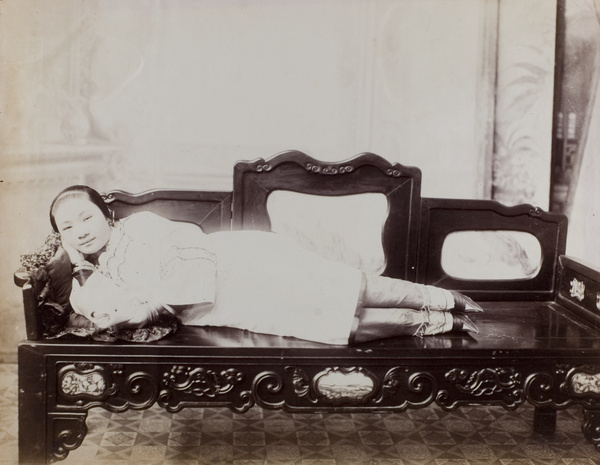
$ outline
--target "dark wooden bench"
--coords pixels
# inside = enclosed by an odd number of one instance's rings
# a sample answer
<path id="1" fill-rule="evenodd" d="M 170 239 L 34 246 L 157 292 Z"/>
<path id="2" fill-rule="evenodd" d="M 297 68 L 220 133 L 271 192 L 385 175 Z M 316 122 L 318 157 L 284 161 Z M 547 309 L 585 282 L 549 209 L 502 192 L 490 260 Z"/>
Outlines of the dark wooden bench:
<path id="1" fill-rule="evenodd" d="M 286 152 L 270 159 L 235 164 L 233 192 L 155 190 L 135 195 L 116 190 L 106 194 L 106 200 L 119 218 L 140 210 L 150 210 L 169 218 L 196 223 L 208 232 L 226 229 L 271 229 L 268 197 L 277 190 L 331 197 L 370 193 L 382 194 L 387 202 L 387 215 L 382 224 L 383 274 L 459 290 L 481 303 L 485 311 L 473 317 L 480 334 L 454 333 L 429 337 L 402 337 L 349 346 L 334 346 L 219 327 L 182 327 L 174 334 L 153 343 L 97 342 L 85 339 L 43 339 L 40 315 L 33 289 L 23 271 L 15 273 L 15 281 L 22 287 L 28 339 L 19 345 L 19 449 L 22 462 L 44 462 L 64 458 L 86 437 L 86 413 L 95 406 L 115 412 L 148 408 L 156 403 L 173 413 L 185 408 L 225 406 L 237 412 L 244 412 L 254 405 L 293 412 L 398 412 L 435 403 L 447 411 L 466 405 L 500 405 L 511 411 L 528 402 L 535 407 L 534 430 L 546 434 L 554 433 L 557 411 L 578 403 L 585 411 L 583 435 L 600 449 L 600 273 L 564 256 L 567 227 L 566 217 L 541 211 L 529 205 L 507 207 L 493 201 L 420 198 L 420 170 L 388 162 L 373 154 L 363 154 L 342 163 L 323 163 L 298 152 Z M 462 277 L 448 272 L 444 261 L 446 238 L 474 231 L 495 233 L 509 231 L 525 232 L 539 243 L 541 257 L 533 274 L 515 279 L 481 279 L 477 276 Z"/>

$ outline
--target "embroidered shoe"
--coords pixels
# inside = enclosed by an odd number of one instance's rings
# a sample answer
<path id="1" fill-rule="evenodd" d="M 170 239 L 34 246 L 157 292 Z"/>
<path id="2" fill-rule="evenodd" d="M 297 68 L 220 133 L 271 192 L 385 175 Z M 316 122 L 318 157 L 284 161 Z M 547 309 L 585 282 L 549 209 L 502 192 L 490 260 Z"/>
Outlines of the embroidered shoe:
<path id="1" fill-rule="evenodd" d="M 453 313 L 476 313 L 483 312 L 483 308 L 472 300 L 472 299 L 457 291 L 450 291 L 453 297 L 454 301 L 454 307 L 452 310 Z"/>
<path id="2" fill-rule="evenodd" d="M 462 331 L 466 332 L 479 333 L 479 329 L 477 327 L 467 315 L 463 314 L 453 314 L 453 323 L 452 330 L 457 331 Z"/>

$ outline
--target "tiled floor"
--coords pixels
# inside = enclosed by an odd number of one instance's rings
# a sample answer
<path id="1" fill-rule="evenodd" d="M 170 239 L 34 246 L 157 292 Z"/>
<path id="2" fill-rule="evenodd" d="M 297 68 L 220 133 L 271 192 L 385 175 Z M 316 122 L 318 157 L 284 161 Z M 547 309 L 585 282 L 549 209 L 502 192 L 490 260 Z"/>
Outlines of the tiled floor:
<path id="1" fill-rule="evenodd" d="M 245 414 L 235 414 L 226 409 L 190 409 L 171 415 L 156 407 L 143 411 L 129 411 L 118 415 L 96 409 L 90 412 L 87 423 L 89 431 L 82 446 L 71 453 L 64 464 L 109 465 L 137 464 L 141 465 L 258 464 L 455 464 L 549 464 L 590 465 L 600 463 L 600 455 L 583 437 L 581 431 L 582 413 L 578 407 L 559 412 L 557 432 L 552 438 L 544 438 L 532 432 L 533 409 L 527 405 L 513 413 L 498 407 L 466 407 L 448 414 L 435 405 L 427 408 L 396 414 L 291 414 L 254 408 Z M 17 464 L 17 383 L 16 364 L 0 364 L 0 465 Z"/>

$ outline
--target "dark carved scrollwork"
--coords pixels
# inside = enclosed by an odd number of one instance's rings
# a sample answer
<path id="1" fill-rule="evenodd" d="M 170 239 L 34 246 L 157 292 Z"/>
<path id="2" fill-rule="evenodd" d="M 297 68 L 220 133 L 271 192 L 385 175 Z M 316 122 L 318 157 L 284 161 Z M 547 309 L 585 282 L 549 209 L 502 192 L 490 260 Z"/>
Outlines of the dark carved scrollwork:
<path id="1" fill-rule="evenodd" d="M 435 377 L 431 374 L 427 372 L 418 372 L 410 375 L 408 385 L 410 392 L 419 394 L 421 398 L 410 402 L 410 406 L 425 406 L 431 403 L 434 399 L 437 389 L 437 383 Z"/>
<path id="2" fill-rule="evenodd" d="M 147 408 L 153 405 L 157 400 L 158 392 L 157 379 L 152 374 L 145 372 L 140 371 L 132 373 L 128 376 L 124 384 L 124 389 L 120 390 L 119 394 L 110 399 L 109 405 L 109 409 L 113 411 L 124 411 L 130 408 L 139 409 Z"/>
<path id="3" fill-rule="evenodd" d="M 139 409 L 148 408 L 156 401 L 158 394 L 158 381 L 152 373 L 143 371 L 137 371 L 127 372 L 133 367 L 120 365 L 101 365 L 82 363 L 64 365 L 58 372 L 57 381 L 58 396 L 62 405 L 76 405 L 80 407 L 89 408 L 100 405 L 113 412 L 121 412 L 132 408 Z"/>
<path id="4" fill-rule="evenodd" d="M 566 365 L 560 365 L 550 372 L 535 373 L 529 376 L 525 384 L 525 391 L 528 401 L 537 407 L 565 408 L 573 404 L 581 404 L 587 407 L 597 408 L 600 404 L 600 375 L 598 367 L 584 366 L 574 367 Z"/>
<path id="5" fill-rule="evenodd" d="M 584 366 L 574 367 L 567 365 L 560 365 L 550 372 L 535 373 L 529 376 L 525 384 L 525 390 L 528 400 L 537 407 L 543 407 L 564 408 L 575 403 L 596 408 L 600 403 L 600 375 L 598 367 Z"/>
<path id="6" fill-rule="evenodd" d="M 567 371 L 560 386 L 561 398 L 565 398 L 563 405 L 567 405 L 573 403 L 578 403 L 595 408 L 600 405 L 600 367 L 594 366 L 583 365 L 585 366 L 573 367 Z"/>
<path id="7" fill-rule="evenodd" d="M 252 385 L 252 391 L 254 398 L 259 406 L 272 409 L 281 408 L 284 404 L 284 399 L 277 399 L 284 385 L 282 377 L 279 373 L 272 371 L 266 371 L 257 375 L 254 379 Z"/>
<path id="8" fill-rule="evenodd" d="M 254 398 L 251 392 L 247 390 L 242 390 L 236 397 L 233 402 L 229 403 L 227 406 L 233 411 L 237 413 L 244 413 L 248 411 L 254 404 Z"/>
<path id="9" fill-rule="evenodd" d="M 543 211 L 541 208 L 536 206 L 537 207 L 532 207 L 529 211 L 529 213 L 531 216 L 538 217 L 542 215 Z"/>
<path id="10" fill-rule="evenodd" d="M 53 440 L 51 456 L 51 460 L 62 460 L 66 458 L 71 450 L 75 449 L 81 445 L 87 433 L 87 427 L 85 421 L 87 414 L 71 414 L 51 419 L 51 426 L 53 429 Z"/>
<path id="11" fill-rule="evenodd" d="M 201 367 L 192 367 L 179 365 L 175 365 L 163 375 L 163 385 L 170 389 L 183 392 L 187 394 L 191 394 L 197 397 L 214 397 L 228 392 L 237 384 L 242 381 L 244 377 L 242 373 L 237 370 L 232 368 L 218 372 Z"/>
<path id="12" fill-rule="evenodd" d="M 417 372 L 410 374 L 409 369 L 405 367 L 394 367 L 387 371 L 383 379 L 379 395 L 375 403 L 382 406 L 389 406 L 394 408 L 394 410 L 403 410 L 409 407 L 424 406 L 430 404 L 433 400 L 437 391 L 437 383 L 434 376 L 430 373 L 426 372 Z"/>
<path id="13" fill-rule="evenodd" d="M 305 167 L 307 170 L 312 172 L 326 175 L 330 175 L 345 174 L 354 171 L 354 167 L 351 165 L 345 165 L 337 167 L 330 165 L 321 166 L 314 163 L 307 163 Z"/>
<path id="14" fill-rule="evenodd" d="M 550 406 L 554 401 L 553 395 L 555 384 L 554 378 L 551 374 L 543 372 L 535 373 L 528 377 L 525 384 L 525 390 L 527 398 L 530 402 L 537 407 Z"/>
<path id="15" fill-rule="evenodd" d="M 292 382 L 296 395 L 303 398 L 307 398 L 309 394 L 310 388 L 310 379 L 308 375 L 304 369 L 295 368 L 293 372 Z"/>
<path id="16" fill-rule="evenodd" d="M 600 411 L 596 410 L 590 410 L 584 409 L 584 423 L 582 429 L 585 438 L 595 446 L 598 451 L 600 451 Z"/>
<path id="17" fill-rule="evenodd" d="M 407 371 L 397 367 L 396 367 L 389 370 L 386 374 L 384 378 L 382 387 L 384 392 L 387 391 L 391 391 L 395 392 L 399 387 L 401 383 L 401 373 Z"/>
<path id="18" fill-rule="evenodd" d="M 447 372 L 445 376 L 446 380 L 453 385 L 457 392 L 456 396 L 447 390 L 440 391 L 436 400 L 439 405 L 448 410 L 456 408 L 460 402 L 469 402 L 469 397 L 486 398 L 499 402 L 506 408 L 513 409 L 524 403 L 525 397 L 522 387 L 522 375 L 513 368 L 485 368 L 480 370 L 468 371 L 464 369 L 455 368 Z"/>
<path id="19" fill-rule="evenodd" d="M 257 164 L 255 168 L 257 172 L 268 172 L 272 170 L 272 165 L 268 164 L 269 163 L 265 163 L 263 164 Z"/>
<path id="20" fill-rule="evenodd" d="M 288 370 L 293 370 L 292 383 L 295 395 L 309 404 L 302 408 L 308 408 L 346 405 L 350 409 L 365 407 L 375 409 L 389 409 L 395 411 L 400 411 L 410 407 L 420 407 L 425 406 L 433 402 L 439 386 L 434 375 L 428 372 L 421 371 L 412 373 L 408 367 L 393 367 L 380 375 L 362 367 L 331 367 L 321 371 L 311 377 L 303 368 L 293 367 L 288 367 Z M 284 403 L 280 401 L 279 406 Z"/>
<path id="21" fill-rule="evenodd" d="M 521 382 L 521 375 L 512 368 L 486 368 L 481 370 L 470 373 L 463 369 L 453 369 L 446 373 L 446 379 L 452 383 L 454 383 L 459 391 L 471 394 L 477 396 L 491 395 L 495 393 L 512 389 L 516 386 L 519 386 Z"/>
<path id="22" fill-rule="evenodd" d="M 171 412 L 176 412 L 187 406 L 196 405 L 204 405 L 229 393 L 245 379 L 244 374 L 235 368 L 231 368 L 219 371 L 208 369 L 204 367 L 198 367 L 175 365 L 163 373 L 162 384 L 163 388 L 160 393 L 158 400 L 159 404 Z M 247 411 L 254 403 L 251 393 L 245 390 L 240 392 L 232 399 L 231 398 L 217 402 L 212 402 L 216 405 L 226 405 L 233 410 L 240 413 Z"/>

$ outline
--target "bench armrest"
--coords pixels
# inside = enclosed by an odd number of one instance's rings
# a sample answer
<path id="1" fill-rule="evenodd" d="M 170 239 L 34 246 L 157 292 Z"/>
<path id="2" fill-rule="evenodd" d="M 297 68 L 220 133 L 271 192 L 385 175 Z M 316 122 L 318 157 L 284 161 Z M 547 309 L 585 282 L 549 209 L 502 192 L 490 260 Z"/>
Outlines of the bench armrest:
<path id="1" fill-rule="evenodd" d="M 41 338 L 42 330 L 42 322 L 40 321 L 37 302 L 31 281 L 31 277 L 29 272 L 23 268 L 19 268 L 14 274 L 14 281 L 17 286 L 21 287 L 23 300 L 26 331 L 27 340 L 38 340 Z"/>
<path id="2" fill-rule="evenodd" d="M 562 255 L 559 259 L 558 278 L 558 290 L 556 302 L 582 318 L 597 328 L 600 328 L 600 271 L 592 267 L 592 266 L 574 258 Z"/>
<path id="3" fill-rule="evenodd" d="M 19 268 L 14 274 L 14 282 L 18 287 L 22 287 L 26 284 L 29 283 L 31 276 L 29 271 L 28 271 L 24 268 Z"/>

